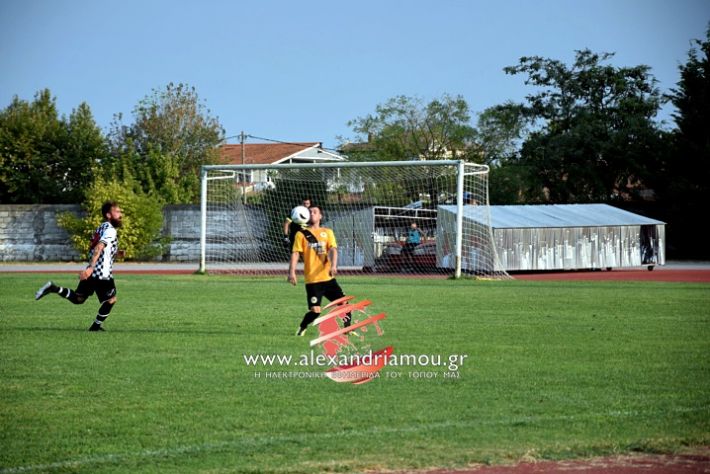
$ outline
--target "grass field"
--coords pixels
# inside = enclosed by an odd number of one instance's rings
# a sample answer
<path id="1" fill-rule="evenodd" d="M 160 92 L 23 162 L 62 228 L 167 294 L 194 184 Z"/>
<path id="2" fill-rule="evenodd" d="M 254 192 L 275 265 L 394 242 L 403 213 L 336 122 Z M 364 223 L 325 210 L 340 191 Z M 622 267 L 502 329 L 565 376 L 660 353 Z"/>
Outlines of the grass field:
<path id="1" fill-rule="evenodd" d="M 386 367 L 378 380 L 359 386 L 318 379 L 267 377 L 267 372 L 294 371 L 293 367 L 248 367 L 242 355 L 271 353 L 298 356 L 309 353 L 308 339 L 292 336 L 305 307 L 304 289 L 287 285 L 284 278 L 118 275 L 119 301 L 101 334 L 86 332 L 98 306 L 95 299 L 76 307 L 53 294 L 35 303 L 34 291 L 49 278 L 43 275 L 3 274 L 0 278 L 0 472 L 336 472 L 435 467 L 460 467 L 472 463 L 502 463 L 529 457 L 556 459 L 632 451 L 667 451 L 710 443 L 710 284 L 667 283 L 474 281 L 350 278 L 339 279 L 346 293 L 374 300 L 373 310 L 387 312 L 383 335 L 374 345 L 392 344 L 397 354 L 468 355 L 456 378 L 444 378 L 447 367 Z M 74 287 L 74 276 L 51 276 L 58 284 Z M 414 371 L 436 373 L 436 379 L 414 378 Z M 323 371 L 312 366 L 298 371 Z"/>

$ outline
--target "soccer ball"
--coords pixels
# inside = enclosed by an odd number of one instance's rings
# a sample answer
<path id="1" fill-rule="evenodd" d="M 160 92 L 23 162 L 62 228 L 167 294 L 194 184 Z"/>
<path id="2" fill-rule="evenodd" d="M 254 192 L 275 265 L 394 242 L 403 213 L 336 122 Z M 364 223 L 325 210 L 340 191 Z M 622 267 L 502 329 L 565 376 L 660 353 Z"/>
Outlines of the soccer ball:
<path id="1" fill-rule="evenodd" d="M 291 218 L 292 222 L 299 225 L 303 225 L 308 223 L 310 219 L 310 213 L 309 209 L 304 206 L 297 206 L 291 210 Z"/>

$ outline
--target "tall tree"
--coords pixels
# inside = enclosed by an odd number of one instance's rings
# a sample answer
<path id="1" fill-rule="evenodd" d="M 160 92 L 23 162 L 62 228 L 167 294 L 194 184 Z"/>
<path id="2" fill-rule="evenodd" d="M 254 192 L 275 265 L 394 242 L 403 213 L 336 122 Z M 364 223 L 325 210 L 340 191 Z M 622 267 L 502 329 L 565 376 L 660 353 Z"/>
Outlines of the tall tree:
<path id="1" fill-rule="evenodd" d="M 376 154 L 379 159 L 390 160 L 416 160 L 421 159 L 432 160 L 449 158 L 463 155 L 468 149 L 473 137 L 474 131 L 470 124 L 470 113 L 468 105 L 462 96 L 445 95 L 426 104 L 422 99 L 404 96 L 393 97 L 383 104 L 376 105 L 375 113 L 352 120 L 347 124 L 358 134 L 360 140 L 367 140 L 369 146 L 362 148 L 368 155 Z M 357 157 L 357 148 L 353 156 Z"/>
<path id="2" fill-rule="evenodd" d="M 481 162 L 490 166 L 489 200 L 493 204 L 512 204 L 523 203 L 527 197 L 525 192 L 531 179 L 529 175 L 529 168 L 521 163 L 519 159 L 519 151 L 522 143 L 529 133 L 529 122 L 520 105 L 510 102 L 491 107 L 480 113 L 477 122 L 475 140 L 480 150 Z"/>
<path id="3" fill-rule="evenodd" d="M 383 104 L 377 105 L 375 113 L 352 120 L 348 124 L 357 133 L 359 141 L 368 140 L 364 143 L 342 147 L 351 160 L 435 160 L 461 158 L 465 159 L 470 152 L 475 130 L 470 125 L 470 114 L 468 105 L 462 96 L 444 95 L 425 104 L 422 99 L 403 96 L 393 97 Z M 429 172 L 426 189 L 413 189 L 406 180 L 398 180 L 398 171 L 394 169 L 382 169 L 381 182 L 365 184 L 371 187 L 371 191 L 376 196 L 378 192 L 402 196 L 405 202 L 421 200 L 421 194 L 429 194 L 428 206 L 437 207 L 439 197 L 436 191 L 434 171 Z"/>
<path id="4" fill-rule="evenodd" d="M 695 45 L 699 49 L 693 48 L 689 51 L 687 62 L 680 66 L 680 81 L 669 97 L 677 109 L 674 118 L 677 128 L 674 134 L 674 156 L 669 166 L 669 170 L 673 176 L 673 185 L 677 191 L 683 195 L 683 200 L 687 201 L 707 203 L 710 189 L 710 26 L 706 33 L 705 41 L 695 40 Z"/>
<path id="5" fill-rule="evenodd" d="M 47 88 L 36 94 L 32 103 L 14 97 L 10 105 L 0 112 L 0 203 L 72 203 L 82 200 L 85 186 L 90 181 L 95 165 L 106 156 L 105 140 L 95 123 L 88 105 L 83 103 L 71 113 L 69 119 L 59 117 L 56 106 L 56 100 Z"/>
<path id="6" fill-rule="evenodd" d="M 224 139 L 224 132 L 217 118 L 211 116 L 210 112 L 200 100 L 194 87 L 183 84 L 169 84 L 162 90 L 156 90 L 139 102 L 133 112 L 136 121 L 128 126 L 121 125 L 119 116 L 113 126 L 111 133 L 112 152 L 114 157 L 114 170 L 119 173 L 128 168 L 146 193 L 158 193 L 167 203 L 191 203 L 199 200 L 199 178 L 201 165 L 215 163 L 218 159 L 217 145 Z"/>
<path id="7" fill-rule="evenodd" d="M 667 222 L 668 254 L 674 258 L 684 258 L 705 259 L 710 258 L 710 251 L 698 229 L 698 219 L 707 212 L 706 208 L 710 197 L 710 26 L 703 41 L 696 39 L 688 54 L 687 62 L 679 66 L 680 78 L 676 88 L 672 90 L 669 97 L 677 110 L 674 116 L 676 127 L 671 133 L 670 147 L 665 165 L 659 172 L 658 184 L 661 218 Z"/>
<path id="8" fill-rule="evenodd" d="M 534 125 L 533 131 L 523 145 L 519 164 L 525 166 L 533 180 L 527 191 L 529 199 L 556 202 L 610 201 L 631 198 L 644 188 L 645 182 L 658 165 L 658 152 L 662 136 L 654 120 L 663 99 L 647 66 L 617 67 L 605 63 L 614 55 L 609 53 L 599 54 L 585 50 L 577 52 L 575 62 L 571 67 L 557 60 L 534 57 L 522 57 L 518 65 L 505 68 L 506 74 L 527 74 L 526 83 L 539 89 L 528 96 L 520 109 Z"/>
<path id="9" fill-rule="evenodd" d="M 106 138 L 96 123 L 89 107 L 86 103 L 81 103 L 71 114 L 65 124 L 67 132 L 63 165 L 64 175 L 64 199 L 70 202 L 80 202 L 86 193 L 87 184 L 92 181 L 96 166 L 100 166 L 108 157 L 108 144 Z"/>
<path id="10" fill-rule="evenodd" d="M 486 109 L 480 113 L 477 122 L 475 133 L 476 142 L 480 148 L 483 163 L 495 166 L 516 156 L 522 142 L 529 132 L 529 125 L 520 105 L 510 102 L 495 106 Z"/>

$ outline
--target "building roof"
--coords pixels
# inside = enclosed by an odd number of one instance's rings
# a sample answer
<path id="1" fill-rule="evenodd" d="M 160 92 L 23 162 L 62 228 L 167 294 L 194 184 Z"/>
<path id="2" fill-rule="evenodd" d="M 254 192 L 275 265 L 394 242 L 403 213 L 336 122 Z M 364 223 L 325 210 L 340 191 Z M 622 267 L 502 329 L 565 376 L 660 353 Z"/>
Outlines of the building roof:
<path id="1" fill-rule="evenodd" d="M 491 216 L 491 225 L 494 229 L 513 228 L 549 228 L 572 227 L 594 227 L 644 225 L 654 225 L 665 224 L 664 222 L 643 216 L 605 204 L 559 204 L 555 205 L 522 205 L 490 206 Z M 474 220 L 480 220 L 480 213 L 475 206 L 464 206 L 464 217 Z M 451 212 L 456 212 L 456 206 L 439 206 Z"/>
<path id="2" fill-rule="evenodd" d="M 275 164 L 285 162 L 292 160 L 309 162 L 332 161 L 342 161 L 344 158 L 329 152 L 322 150 L 320 142 L 305 142 L 301 143 L 266 143 L 244 144 L 244 162 L 242 162 L 242 144 L 224 144 L 219 147 L 222 164 Z M 318 158 L 314 153 L 324 156 Z"/>

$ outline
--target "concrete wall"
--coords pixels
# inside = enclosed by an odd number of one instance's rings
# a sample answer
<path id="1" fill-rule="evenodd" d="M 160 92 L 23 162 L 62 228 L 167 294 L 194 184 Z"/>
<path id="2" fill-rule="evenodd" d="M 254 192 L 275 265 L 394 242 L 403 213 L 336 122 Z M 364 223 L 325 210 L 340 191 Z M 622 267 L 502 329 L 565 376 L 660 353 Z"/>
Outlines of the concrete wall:
<path id="1" fill-rule="evenodd" d="M 163 209 L 164 218 L 162 235 L 166 236 L 170 236 L 171 240 L 167 252 L 161 260 L 171 262 L 198 262 L 200 253 L 200 228 L 201 222 L 199 205 L 170 205 Z"/>
<path id="2" fill-rule="evenodd" d="M 70 212 L 80 216 L 82 211 L 79 205 L 0 205 L 0 261 L 83 261 L 86 257 L 80 254 L 72 247 L 68 233 L 57 225 L 56 219 L 59 213 Z M 182 206 L 167 206 L 164 210 L 164 222 L 163 235 L 171 236 L 171 243 L 165 257 L 156 260 L 180 262 L 197 262 L 199 258 L 200 208 L 195 205 L 186 205 Z"/>
<path id="3" fill-rule="evenodd" d="M 71 245 L 67 232 L 58 226 L 56 220 L 57 215 L 64 212 L 69 212 L 79 215 L 81 211 L 80 205 L 0 205 L 0 261 L 73 261 L 83 259 Z"/>
<path id="4" fill-rule="evenodd" d="M 67 232 L 58 226 L 56 221 L 58 214 L 65 212 L 81 215 L 82 211 L 79 205 L 0 205 L 0 261 L 83 261 L 87 256 L 80 255 L 72 246 Z M 211 237 L 206 251 L 217 260 L 234 259 L 251 261 L 259 252 L 259 246 L 265 234 L 267 224 L 263 213 L 258 210 L 241 208 L 238 213 L 228 210 L 211 209 Z M 198 263 L 200 252 L 200 205 L 170 205 L 163 209 L 164 219 L 162 235 L 170 237 L 171 241 L 165 254 L 155 261 Z"/>

